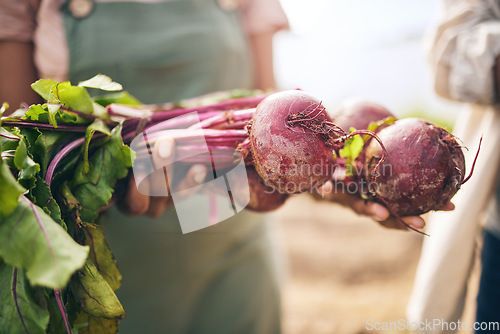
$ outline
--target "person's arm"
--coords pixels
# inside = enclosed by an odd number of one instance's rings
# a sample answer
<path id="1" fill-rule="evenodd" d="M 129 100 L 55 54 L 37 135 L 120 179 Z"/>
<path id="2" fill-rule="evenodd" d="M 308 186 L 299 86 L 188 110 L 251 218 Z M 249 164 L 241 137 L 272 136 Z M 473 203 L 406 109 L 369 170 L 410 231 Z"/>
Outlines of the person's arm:
<path id="1" fill-rule="evenodd" d="M 6 113 L 11 113 L 17 109 L 21 103 L 33 104 L 42 100 L 31 90 L 30 85 L 38 78 L 36 68 L 34 62 L 34 53 L 33 38 L 36 27 L 36 18 L 38 10 L 40 4 L 40 0 L 2 0 L 0 3 L 0 103 L 7 102 L 10 106 Z"/>
<path id="2" fill-rule="evenodd" d="M 264 90 L 271 89 L 276 89 L 276 85 L 273 62 L 273 47 L 272 42 L 274 33 L 268 30 L 268 32 L 252 35 L 249 37 L 251 46 L 255 77 L 254 80 L 255 84 L 255 88 Z"/>
<path id="3" fill-rule="evenodd" d="M 273 46 L 272 39 L 276 31 L 286 26 L 286 19 L 284 22 L 282 16 L 278 15 L 276 20 L 273 16 L 270 22 L 269 29 L 261 29 L 264 25 L 260 25 L 258 29 L 254 28 L 247 31 L 251 52 L 251 59 L 254 69 L 254 88 L 259 89 L 276 89 L 273 62 Z M 149 196 L 147 187 L 152 187 L 156 184 L 163 184 L 173 173 L 173 169 L 158 171 L 147 179 L 144 187 L 140 192 L 133 177 L 130 177 L 127 192 L 124 198 L 120 200 L 119 207 L 126 213 L 132 215 L 138 215 L 145 214 L 152 217 L 157 217 L 162 214 L 165 210 L 173 206 L 172 198 L 169 196 Z M 179 189 L 187 189 L 192 188 L 204 182 L 207 171 L 206 167 L 202 165 L 195 165 L 190 168 L 187 174 L 182 180 L 178 186 Z M 167 140 L 158 142 L 155 146 L 153 157 L 156 164 L 166 166 L 171 165 L 170 163 L 174 158 L 173 154 L 175 150 L 173 147 L 175 144 Z M 162 157 L 157 153 L 161 151 L 167 153 Z"/>
<path id="4" fill-rule="evenodd" d="M 30 42 L 4 41 L 0 41 L 0 102 L 7 102 L 10 107 L 5 114 L 9 114 L 14 111 L 23 103 L 31 104 L 40 102 L 41 98 L 29 86 L 38 78 L 33 59 L 33 44 Z"/>

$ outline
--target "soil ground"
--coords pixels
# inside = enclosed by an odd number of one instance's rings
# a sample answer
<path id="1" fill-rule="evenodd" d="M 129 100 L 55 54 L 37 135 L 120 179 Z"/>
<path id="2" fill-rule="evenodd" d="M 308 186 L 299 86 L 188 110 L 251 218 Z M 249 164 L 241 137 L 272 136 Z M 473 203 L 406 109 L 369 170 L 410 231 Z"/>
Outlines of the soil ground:
<path id="1" fill-rule="evenodd" d="M 380 226 L 369 218 L 358 216 L 349 210 L 334 204 L 317 202 L 305 195 L 290 199 L 284 207 L 275 213 L 275 217 L 279 224 L 280 239 L 287 259 L 283 298 L 283 325 L 285 334 L 329 334 L 334 333 L 351 334 L 374 333 L 366 329 L 370 321 L 387 322 L 405 319 L 405 309 L 411 291 L 422 242 L 423 236 L 417 233 L 386 229 Z M 469 313 L 473 303 L 468 303 L 465 317 L 470 317 Z M 382 333 L 402 333 L 399 331 L 386 331 Z"/>

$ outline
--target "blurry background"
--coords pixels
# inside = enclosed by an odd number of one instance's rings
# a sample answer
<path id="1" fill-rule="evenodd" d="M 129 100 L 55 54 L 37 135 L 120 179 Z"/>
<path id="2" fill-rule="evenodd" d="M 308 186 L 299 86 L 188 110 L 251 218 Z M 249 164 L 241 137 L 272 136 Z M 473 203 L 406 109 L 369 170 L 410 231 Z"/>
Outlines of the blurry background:
<path id="1" fill-rule="evenodd" d="M 332 109 L 346 97 L 361 95 L 381 103 L 398 115 L 418 112 L 433 116 L 439 115 L 445 122 L 453 123 L 454 107 L 434 95 L 429 70 L 425 61 L 423 38 L 426 31 L 438 15 L 438 0 L 409 1 L 379 0 L 280 0 L 291 22 L 291 30 L 278 34 L 275 40 L 275 67 L 279 86 L 283 88 L 300 88 L 316 96 Z"/>
<path id="2" fill-rule="evenodd" d="M 450 129 L 458 111 L 456 105 L 439 98 L 434 94 L 430 72 L 425 59 L 423 39 L 427 29 L 438 16 L 438 0 L 403 1 L 385 0 L 281 0 L 291 24 L 291 30 L 277 35 L 275 41 L 275 65 L 279 88 L 301 88 L 321 100 L 332 111 L 345 99 L 352 96 L 362 96 L 386 106 L 399 117 L 411 115 L 426 118 Z M 288 260 L 284 294 L 284 334 L 312 333 L 317 334 L 329 333 L 353 334 L 370 333 L 366 329 L 366 321 L 397 321 L 405 318 L 405 308 L 410 294 L 423 237 L 415 232 L 404 232 L 384 229 L 371 220 L 357 216 L 350 211 L 332 204 L 315 202 L 307 196 L 296 196 L 276 213 L 280 236 Z M 380 333 L 400 333 L 400 331 L 385 331 Z"/>

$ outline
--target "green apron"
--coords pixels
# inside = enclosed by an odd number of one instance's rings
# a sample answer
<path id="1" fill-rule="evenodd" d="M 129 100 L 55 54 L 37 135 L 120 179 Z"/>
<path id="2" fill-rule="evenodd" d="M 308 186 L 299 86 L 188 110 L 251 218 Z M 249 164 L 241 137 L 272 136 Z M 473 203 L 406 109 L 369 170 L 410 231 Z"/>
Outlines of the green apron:
<path id="1" fill-rule="evenodd" d="M 127 217 L 113 207 L 106 212 L 102 219 L 108 241 L 123 275 L 122 287 L 116 292 L 124 306 L 127 316 L 120 324 L 120 333 L 280 333 L 279 291 L 268 227 L 263 216 L 245 211 L 212 227 L 187 234 L 182 233 L 174 210 L 167 211 L 159 220 L 145 217 Z M 70 55 L 70 81 L 75 82 L 87 79 L 98 73 L 105 74 L 124 85 L 125 89 L 145 103 L 159 103 L 191 97 L 218 90 L 252 87 L 252 73 L 248 48 L 238 21 L 237 12 L 222 11 L 215 0 L 173 0 L 159 3 L 114 2 L 98 3 L 88 17 L 76 20 L 64 6 L 63 15 Z M 207 219 L 196 210 L 198 205 L 193 202 L 193 219 Z"/>

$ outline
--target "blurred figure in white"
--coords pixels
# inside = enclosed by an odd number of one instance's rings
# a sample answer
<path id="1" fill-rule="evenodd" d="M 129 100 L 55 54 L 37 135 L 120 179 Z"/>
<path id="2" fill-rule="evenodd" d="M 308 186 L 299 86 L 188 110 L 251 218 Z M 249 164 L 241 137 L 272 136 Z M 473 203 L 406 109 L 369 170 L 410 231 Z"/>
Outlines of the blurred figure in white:
<path id="1" fill-rule="evenodd" d="M 494 328 L 483 327 L 490 322 L 500 322 L 500 188 L 497 183 L 500 160 L 500 151 L 496 146 L 500 141 L 500 94 L 498 82 L 500 71 L 500 1 L 490 0 L 442 0 L 439 21 L 429 37 L 428 54 L 434 77 L 434 88 L 440 96 L 458 102 L 461 110 L 453 133 L 463 141 L 463 145 L 469 149 L 466 153 L 468 174 L 477 151 L 480 137 L 483 136 L 480 154 L 472 177 L 457 194 L 453 200 L 456 206 L 455 211 L 434 213 L 429 217 L 427 233 L 431 236 L 425 239 L 413 291 L 407 310 L 409 321 L 421 322 L 438 320 L 443 324 L 426 329 L 426 333 L 452 333 L 461 328 L 456 325 L 463 313 L 467 288 L 478 240 L 482 240 L 482 269 L 477 304 L 476 322 L 481 322 L 483 328 L 474 333 L 492 333 Z M 471 330 L 474 325 L 469 323 L 466 329 Z"/>

